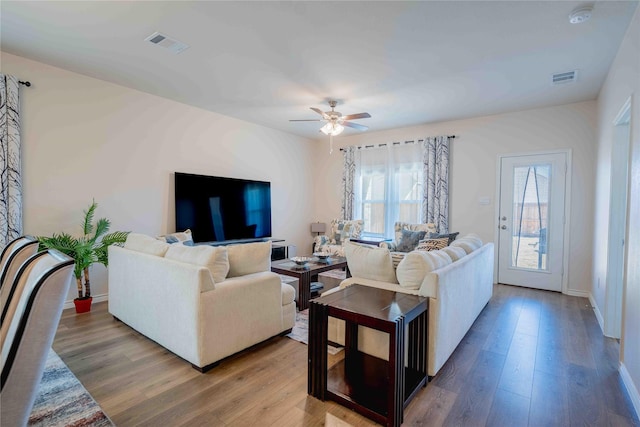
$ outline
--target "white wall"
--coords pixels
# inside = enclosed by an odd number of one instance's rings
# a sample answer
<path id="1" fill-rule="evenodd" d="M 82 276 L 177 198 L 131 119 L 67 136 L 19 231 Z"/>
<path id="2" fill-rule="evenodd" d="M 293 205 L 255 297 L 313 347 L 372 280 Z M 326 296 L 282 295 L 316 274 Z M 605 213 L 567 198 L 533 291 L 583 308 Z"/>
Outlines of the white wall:
<path id="1" fill-rule="evenodd" d="M 604 314 L 605 301 L 609 212 L 611 157 L 613 134 L 613 121 L 628 98 L 633 95 L 631 109 L 631 149 L 628 234 L 627 239 L 627 260 L 625 270 L 626 281 L 623 297 L 623 314 L 621 346 L 622 375 L 629 390 L 637 412 L 640 413 L 640 335 L 638 331 L 640 323 L 640 215 L 640 131 L 640 9 L 637 9 L 598 98 L 598 154 L 595 211 L 595 220 L 598 225 L 593 255 L 594 262 L 593 279 L 590 290 L 598 310 Z M 599 278 L 601 286 L 597 286 Z"/>
<path id="2" fill-rule="evenodd" d="M 108 217 L 112 222 L 112 230 L 134 231 L 154 235 L 174 231 L 173 172 L 177 171 L 201 174 L 271 181 L 273 235 L 299 247 L 309 247 L 312 239 L 309 229 L 312 213 L 308 190 L 312 185 L 311 164 L 313 141 L 196 108 L 2 52 L 2 73 L 15 75 L 21 80 L 29 80 L 34 86 L 21 89 L 23 166 L 24 230 L 27 234 L 44 235 L 64 231 L 79 235 L 83 212 L 94 197 L 99 205 L 96 217 Z M 106 271 L 102 266 L 94 266 L 92 284 L 94 296 L 107 294 Z"/>
<path id="3" fill-rule="evenodd" d="M 365 145 L 419 139 L 429 136 L 446 135 L 456 135 L 450 146 L 451 165 L 450 170 L 450 231 L 459 231 L 462 235 L 472 232 L 479 234 L 486 241 L 493 241 L 496 224 L 496 179 L 497 155 L 560 149 L 572 149 L 572 175 L 573 189 L 571 201 L 571 220 L 569 248 L 569 270 L 568 285 L 570 293 L 586 295 L 591 281 L 590 265 L 591 261 L 593 226 L 593 195 L 596 152 L 596 101 L 589 101 L 567 105 L 447 122 L 375 132 L 368 132 L 353 136 L 334 138 L 335 152 L 329 156 L 328 143 L 315 146 L 315 175 L 322 178 L 316 181 L 315 192 L 314 220 L 327 222 L 340 216 L 340 186 L 342 174 L 342 156 L 337 147 L 353 145 Z M 490 197 L 490 205 L 479 205 L 479 197 Z"/>

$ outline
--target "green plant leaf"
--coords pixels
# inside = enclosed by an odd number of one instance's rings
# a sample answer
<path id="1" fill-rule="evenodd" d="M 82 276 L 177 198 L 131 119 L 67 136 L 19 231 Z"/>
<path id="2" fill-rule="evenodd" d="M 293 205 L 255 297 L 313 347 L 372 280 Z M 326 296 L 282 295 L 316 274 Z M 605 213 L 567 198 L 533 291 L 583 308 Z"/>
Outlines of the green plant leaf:
<path id="1" fill-rule="evenodd" d="M 97 221 L 96 226 L 95 234 L 93 237 L 93 241 L 96 242 L 100 236 L 101 236 L 109 231 L 110 225 L 110 221 L 104 218 L 102 218 Z"/>
<path id="2" fill-rule="evenodd" d="M 93 220 L 95 212 L 97 208 L 98 204 L 93 199 L 92 203 L 88 209 L 84 211 L 84 216 L 83 231 L 84 235 L 88 235 L 92 233 L 93 229 Z"/>

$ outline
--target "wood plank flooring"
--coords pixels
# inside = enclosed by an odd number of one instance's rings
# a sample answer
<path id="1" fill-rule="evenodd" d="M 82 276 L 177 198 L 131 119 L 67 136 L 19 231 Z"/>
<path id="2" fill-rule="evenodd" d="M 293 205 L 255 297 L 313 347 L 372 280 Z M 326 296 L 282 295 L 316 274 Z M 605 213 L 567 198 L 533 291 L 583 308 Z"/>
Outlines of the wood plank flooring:
<path id="1" fill-rule="evenodd" d="M 603 337 L 587 298 L 496 284 L 493 297 L 447 363 L 426 388 L 421 390 L 405 411 L 404 426 L 640 426 L 617 370 L 619 346 L 616 340 Z M 307 395 L 307 346 L 284 337 L 277 337 L 227 359 L 206 374 L 200 374 L 184 361 L 110 316 L 105 303 L 98 303 L 89 314 L 76 315 L 73 310 L 64 310 L 53 347 L 117 426 L 371 426 L 375 423 L 333 402 L 322 402 Z"/>

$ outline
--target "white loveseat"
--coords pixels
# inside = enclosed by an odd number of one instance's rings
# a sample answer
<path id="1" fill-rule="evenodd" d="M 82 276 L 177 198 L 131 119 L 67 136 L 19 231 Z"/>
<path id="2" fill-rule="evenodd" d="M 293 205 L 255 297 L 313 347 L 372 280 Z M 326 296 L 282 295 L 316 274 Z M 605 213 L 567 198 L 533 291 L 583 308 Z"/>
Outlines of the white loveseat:
<path id="1" fill-rule="evenodd" d="M 290 331 L 295 322 L 294 290 L 290 285 L 282 284 L 278 275 L 270 271 L 271 242 L 264 242 L 215 247 L 203 245 L 189 247 L 179 243 L 169 244 L 148 236 L 131 233 L 124 247 L 109 246 L 109 311 L 113 316 L 191 363 L 193 367 L 203 372 L 214 366 L 222 359 L 269 338 Z"/>
<path id="2" fill-rule="evenodd" d="M 433 377 L 446 362 L 492 296 L 493 284 L 494 244 L 490 243 L 484 244 L 476 235 L 469 235 L 453 242 L 450 247 L 436 251 L 414 251 L 407 253 L 394 270 L 390 251 L 384 248 L 375 248 L 349 243 L 345 246 L 345 253 L 352 277 L 342 282 L 339 288 L 327 292 L 334 292 L 353 284 L 360 284 L 398 292 L 428 297 L 428 374 Z M 388 358 L 388 334 L 360 326 L 358 339 L 360 350 L 382 359 Z M 344 322 L 329 318 L 329 340 L 344 344 Z"/>

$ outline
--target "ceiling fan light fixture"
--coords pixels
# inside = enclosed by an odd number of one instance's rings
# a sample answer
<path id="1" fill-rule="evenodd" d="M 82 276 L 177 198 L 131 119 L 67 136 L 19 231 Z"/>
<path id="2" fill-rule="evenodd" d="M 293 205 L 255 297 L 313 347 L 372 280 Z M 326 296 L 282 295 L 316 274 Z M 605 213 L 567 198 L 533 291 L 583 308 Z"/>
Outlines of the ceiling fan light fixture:
<path id="1" fill-rule="evenodd" d="M 335 136 L 339 135 L 340 134 L 344 131 L 344 126 L 339 123 L 332 121 L 325 123 L 325 125 L 319 130 L 326 135 Z"/>

